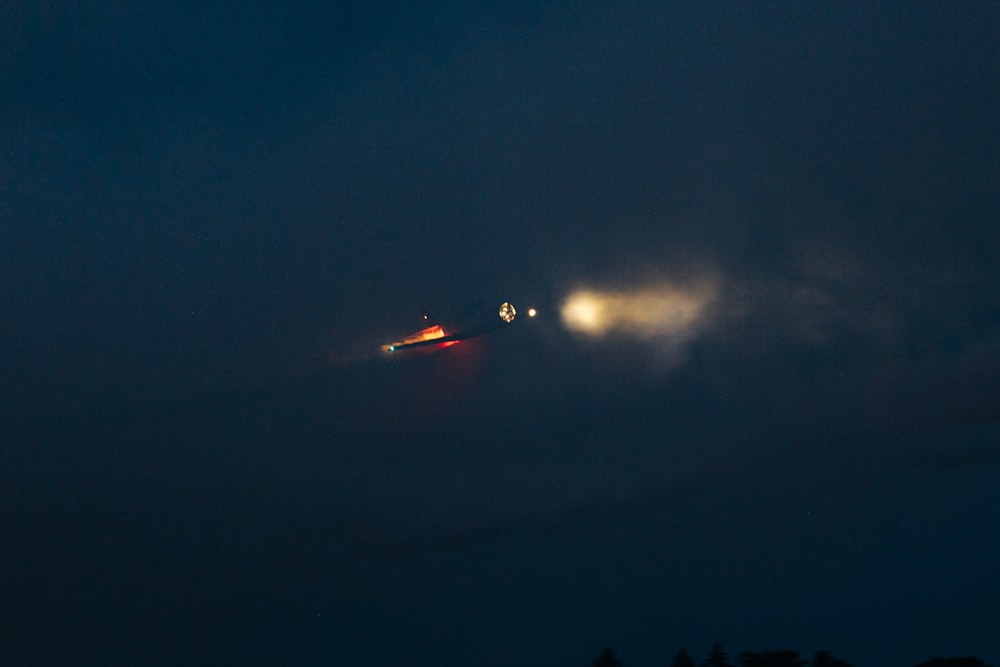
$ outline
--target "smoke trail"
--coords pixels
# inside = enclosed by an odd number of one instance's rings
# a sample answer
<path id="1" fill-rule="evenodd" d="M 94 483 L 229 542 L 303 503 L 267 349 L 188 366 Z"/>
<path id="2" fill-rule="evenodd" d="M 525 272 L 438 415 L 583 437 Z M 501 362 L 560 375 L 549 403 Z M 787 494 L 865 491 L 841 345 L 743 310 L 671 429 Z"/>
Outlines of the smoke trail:
<path id="1" fill-rule="evenodd" d="M 646 340 L 687 338 L 704 319 L 707 307 L 715 300 L 715 286 L 687 289 L 666 283 L 634 290 L 579 290 L 570 294 L 561 308 L 562 321 L 568 330 L 591 337 L 600 338 L 617 334 Z"/>

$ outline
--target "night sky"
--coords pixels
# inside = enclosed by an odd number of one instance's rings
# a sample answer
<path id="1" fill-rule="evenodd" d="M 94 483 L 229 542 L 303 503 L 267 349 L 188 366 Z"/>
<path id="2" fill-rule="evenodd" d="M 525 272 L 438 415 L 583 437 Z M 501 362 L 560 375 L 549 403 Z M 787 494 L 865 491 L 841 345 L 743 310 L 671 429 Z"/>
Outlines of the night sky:
<path id="1" fill-rule="evenodd" d="M 586 665 L 607 645 L 630 667 L 664 666 L 682 645 L 699 660 L 716 641 L 730 650 L 825 649 L 862 667 L 908 667 L 933 655 L 972 655 L 1000 664 L 1000 6 L 993 2 L 803 3 L 184 2 L 8 2 L 0 10 L 0 665 Z M 506 300 L 520 309 L 514 324 L 441 350 L 383 354 L 379 348 L 433 322 L 461 328 Z"/>

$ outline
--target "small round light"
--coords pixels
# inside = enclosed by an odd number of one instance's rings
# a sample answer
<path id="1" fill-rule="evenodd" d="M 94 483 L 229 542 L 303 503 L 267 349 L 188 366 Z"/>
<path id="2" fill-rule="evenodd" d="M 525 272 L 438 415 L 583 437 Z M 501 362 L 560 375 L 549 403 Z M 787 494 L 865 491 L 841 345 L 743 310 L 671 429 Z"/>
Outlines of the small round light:
<path id="1" fill-rule="evenodd" d="M 537 314 L 537 310 L 534 308 L 530 308 L 527 312 L 528 316 L 531 317 L 535 317 Z"/>

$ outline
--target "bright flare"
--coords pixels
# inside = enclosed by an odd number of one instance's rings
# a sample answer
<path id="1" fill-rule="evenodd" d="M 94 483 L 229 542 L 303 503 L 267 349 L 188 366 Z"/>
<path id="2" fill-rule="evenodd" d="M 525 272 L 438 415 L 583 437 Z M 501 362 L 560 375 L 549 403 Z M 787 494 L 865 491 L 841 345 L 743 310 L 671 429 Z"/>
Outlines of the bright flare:
<path id="1" fill-rule="evenodd" d="M 563 323 L 569 330 L 595 337 L 601 337 L 616 333 L 647 339 L 683 335 L 696 325 L 714 296 L 713 289 L 687 290 L 667 284 L 631 291 L 580 290 L 572 293 L 563 304 L 561 311 Z"/>

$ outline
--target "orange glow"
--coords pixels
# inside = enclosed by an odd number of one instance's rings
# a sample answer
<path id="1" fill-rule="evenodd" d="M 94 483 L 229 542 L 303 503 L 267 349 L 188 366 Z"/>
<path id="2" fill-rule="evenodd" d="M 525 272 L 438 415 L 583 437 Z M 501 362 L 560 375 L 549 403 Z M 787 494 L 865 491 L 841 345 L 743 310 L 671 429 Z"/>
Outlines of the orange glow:
<path id="1" fill-rule="evenodd" d="M 394 342 L 388 345 L 382 345 L 383 351 L 392 351 L 398 347 L 445 337 L 447 334 L 443 328 L 439 325 L 435 325 L 419 331 L 406 337 L 401 341 Z M 442 344 L 447 345 L 448 343 Z"/>
<path id="2" fill-rule="evenodd" d="M 393 343 L 394 346 L 403 345 L 437 339 L 447 335 L 443 328 L 439 325 L 434 325 L 410 335 L 400 342 Z"/>

